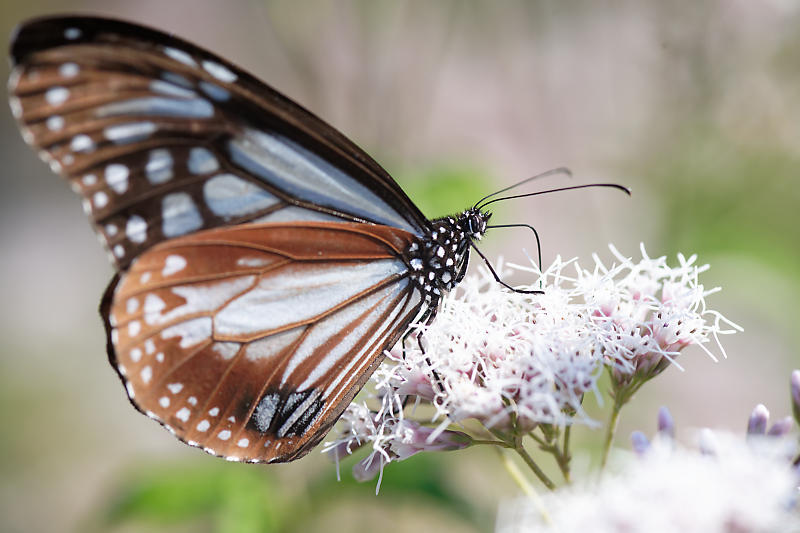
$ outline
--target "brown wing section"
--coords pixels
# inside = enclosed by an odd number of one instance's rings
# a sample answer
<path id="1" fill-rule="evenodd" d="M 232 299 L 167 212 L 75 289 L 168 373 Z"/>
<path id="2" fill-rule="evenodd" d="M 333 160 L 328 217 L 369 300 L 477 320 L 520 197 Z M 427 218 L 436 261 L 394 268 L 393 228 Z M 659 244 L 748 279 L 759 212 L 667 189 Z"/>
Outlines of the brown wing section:
<path id="1" fill-rule="evenodd" d="M 161 244 L 141 255 L 109 290 L 104 308 L 109 338 L 109 356 L 124 381 L 131 401 L 143 412 L 158 421 L 186 443 L 231 460 L 258 462 L 288 461 L 302 456 L 321 440 L 391 347 L 423 308 L 419 293 L 409 281 L 408 270 L 400 255 L 415 238 L 410 234 L 393 228 L 351 223 L 249 224 L 200 232 Z"/>

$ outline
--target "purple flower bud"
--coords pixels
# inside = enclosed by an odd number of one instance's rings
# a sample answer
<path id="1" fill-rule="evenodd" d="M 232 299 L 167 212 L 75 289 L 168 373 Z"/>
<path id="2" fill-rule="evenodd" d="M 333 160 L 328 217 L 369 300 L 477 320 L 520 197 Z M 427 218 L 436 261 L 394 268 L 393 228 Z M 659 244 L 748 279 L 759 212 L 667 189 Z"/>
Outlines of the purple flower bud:
<path id="1" fill-rule="evenodd" d="M 793 426 L 793 417 L 788 416 L 774 423 L 770 428 L 767 434 L 774 437 L 781 437 L 787 435 L 791 430 Z"/>
<path id="2" fill-rule="evenodd" d="M 643 432 L 637 430 L 631 433 L 631 441 L 633 450 L 637 455 L 641 456 L 645 454 L 648 450 L 650 446 L 650 443 L 646 436 Z"/>
<path id="3" fill-rule="evenodd" d="M 403 460 L 421 451 L 449 451 L 466 448 L 471 442 L 470 437 L 464 433 L 448 430 L 443 431 L 434 437 L 435 428 L 423 426 L 416 422 L 405 419 L 402 423 L 402 429 L 399 433 L 404 438 L 391 441 L 389 445 L 392 455 L 396 455 L 397 460 Z"/>
<path id="4" fill-rule="evenodd" d="M 363 482 L 368 481 L 374 478 L 382 468 L 384 459 L 382 455 L 377 452 L 373 452 L 364 459 L 353 466 L 352 472 L 354 479 L 359 482 Z"/>
<path id="5" fill-rule="evenodd" d="M 793 408 L 794 419 L 800 424 L 800 370 L 794 370 L 791 374 L 790 382 L 791 386 L 791 392 Z"/>
<path id="6" fill-rule="evenodd" d="M 658 433 L 662 436 L 674 440 L 675 432 L 674 422 L 670 412 L 666 406 L 659 407 L 658 416 Z"/>
<path id="7" fill-rule="evenodd" d="M 769 419 L 769 410 L 762 404 L 758 404 L 754 409 L 751 414 L 748 422 L 747 433 L 748 436 L 757 435 L 765 435 Z"/>

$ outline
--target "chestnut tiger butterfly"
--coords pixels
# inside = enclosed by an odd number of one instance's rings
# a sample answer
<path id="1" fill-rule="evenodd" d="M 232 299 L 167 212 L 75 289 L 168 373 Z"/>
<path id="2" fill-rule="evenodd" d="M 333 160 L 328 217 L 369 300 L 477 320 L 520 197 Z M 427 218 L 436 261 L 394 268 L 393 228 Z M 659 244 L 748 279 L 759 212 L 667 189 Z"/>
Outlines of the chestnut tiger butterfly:
<path id="1" fill-rule="evenodd" d="M 134 406 L 188 444 L 230 460 L 280 463 L 302 457 L 321 441 L 390 349 L 415 321 L 431 323 L 443 294 L 453 288 L 466 273 L 470 249 L 486 230 L 489 214 L 478 204 L 456 216 L 428 220 L 384 169 L 352 142 L 316 116 L 231 63 L 188 42 L 147 27 L 111 19 L 69 16 L 34 19 L 18 27 L 11 46 L 10 106 L 26 141 L 82 198 L 84 208 L 116 271 L 99 307 L 106 328 L 108 356 Z"/>

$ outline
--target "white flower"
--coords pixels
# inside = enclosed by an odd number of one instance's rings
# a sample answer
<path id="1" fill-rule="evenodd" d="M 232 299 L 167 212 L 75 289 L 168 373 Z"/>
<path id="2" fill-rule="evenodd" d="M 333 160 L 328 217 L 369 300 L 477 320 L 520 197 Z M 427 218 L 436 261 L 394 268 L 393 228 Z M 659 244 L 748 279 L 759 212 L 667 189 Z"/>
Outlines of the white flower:
<path id="1" fill-rule="evenodd" d="M 800 516 L 794 506 L 797 495 L 797 478 L 787 457 L 787 440 L 765 438 L 757 443 L 714 433 L 713 446 L 704 453 L 673 447 L 672 443 L 650 447 L 643 457 L 629 460 L 621 473 L 604 477 L 600 482 L 567 488 L 545 496 L 538 507 L 529 500 L 521 500 L 501 506 L 496 531 L 504 533 L 538 532 L 581 533 L 637 533 L 668 532 L 691 533 L 779 533 L 800 530 Z M 709 441 L 709 432 L 705 432 L 704 440 Z"/>
<path id="2" fill-rule="evenodd" d="M 511 266 L 516 270 L 537 276 L 530 288 L 543 289 L 544 295 L 513 293 L 498 283 L 486 272 L 468 277 L 443 300 L 431 327 L 416 326 L 426 351 L 421 351 L 415 338 L 404 349 L 396 347 L 371 379 L 381 407 L 372 412 L 362 404 L 353 404 L 343 417 L 341 437 L 326 447 L 351 450 L 357 445 L 368 444 L 386 461 L 404 458 L 392 439 L 408 444 L 409 436 L 401 437 L 406 424 L 404 405 L 428 401 L 435 407 L 434 417 L 423 422 L 438 424 L 437 430 L 429 433 L 426 441 L 432 445 L 450 425 L 475 419 L 490 430 L 526 433 L 542 423 L 563 426 L 579 423 L 596 425 L 583 410 L 584 396 L 593 391 L 598 398 L 597 381 L 606 364 L 621 381 L 643 375 L 652 377 L 686 345 L 703 343 L 731 330 L 722 330 L 723 317 L 705 308 L 704 297 L 709 294 L 697 281 L 698 274 L 707 268 L 694 266 L 695 258 L 679 256 L 680 266 L 671 269 L 664 258 L 649 259 L 642 248 L 643 259 L 637 262 L 623 257 L 612 247 L 619 264 L 606 268 L 595 255 L 593 270 L 582 270 L 575 261 L 556 260 L 543 274 L 531 267 Z"/>

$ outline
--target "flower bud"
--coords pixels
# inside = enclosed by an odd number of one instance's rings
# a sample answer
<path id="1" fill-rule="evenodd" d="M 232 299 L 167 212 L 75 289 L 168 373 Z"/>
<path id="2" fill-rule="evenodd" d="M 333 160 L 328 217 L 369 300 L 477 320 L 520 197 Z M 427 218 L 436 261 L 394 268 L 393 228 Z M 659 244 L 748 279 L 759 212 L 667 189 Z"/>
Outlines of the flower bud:
<path id="1" fill-rule="evenodd" d="M 759 435 L 765 435 L 769 419 L 769 410 L 762 404 L 758 404 L 752 412 L 748 421 L 747 434 L 748 436 Z"/>

